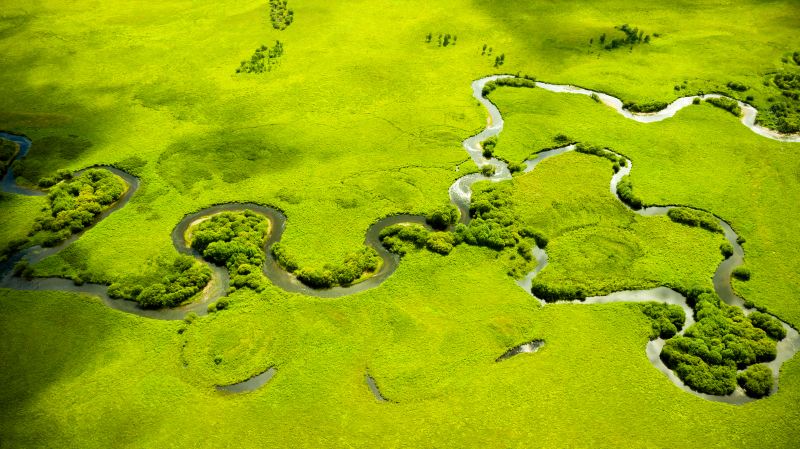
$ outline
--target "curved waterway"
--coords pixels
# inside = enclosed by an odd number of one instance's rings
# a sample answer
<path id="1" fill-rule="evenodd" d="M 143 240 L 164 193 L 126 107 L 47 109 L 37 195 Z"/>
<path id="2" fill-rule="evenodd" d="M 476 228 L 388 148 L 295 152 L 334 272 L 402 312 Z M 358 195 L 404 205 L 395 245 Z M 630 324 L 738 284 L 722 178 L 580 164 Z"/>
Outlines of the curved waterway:
<path id="1" fill-rule="evenodd" d="M 191 225 L 218 213 L 250 209 L 267 217 L 270 222 L 270 233 L 264 249 L 267 255 L 263 271 L 273 284 L 287 291 L 322 297 L 336 297 L 353 294 L 378 286 L 392 274 L 399 264 L 399 257 L 387 251 L 380 243 L 379 234 L 386 226 L 403 223 L 425 224 L 424 217 L 405 215 L 390 216 L 378 221 L 368 228 L 364 244 L 377 250 L 382 262 L 377 272 L 355 284 L 327 289 L 314 289 L 299 282 L 296 277 L 279 266 L 272 256 L 270 247 L 281 240 L 287 219 L 281 211 L 267 206 L 249 203 L 231 203 L 213 206 L 185 216 L 172 231 L 172 240 L 177 250 L 202 261 L 202 257 L 187 244 L 186 233 Z M 16 254 L 0 266 L 0 287 L 28 290 L 57 290 L 84 293 L 100 297 L 104 303 L 115 309 L 156 319 L 182 319 L 187 312 L 206 313 L 207 305 L 227 293 L 229 280 L 227 270 L 210 264 L 213 270 L 212 280 L 195 301 L 175 308 L 155 310 L 141 309 L 136 302 L 110 299 L 107 285 L 93 284 L 76 285 L 70 280 L 59 278 L 37 278 L 27 280 L 12 276 L 13 265 L 22 259 L 35 263 L 60 251 L 79 238 L 91 226 L 53 248 L 30 247 Z M 507 163 L 496 158 L 484 158 L 480 143 L 499 134 L 503 128 L 503 119 L 497 107 L 481 93 L 485 84 L 513 75 L 493 75 L 474 81 L 471 85 L 474 97 L 488 110 L 487 127 L 461 143 L 477 166 L 493 165 L 495 172 L 491 177 L 476 173 L 466 175 L 456 180 L 449 189 L 450 200 L 460 210 L 462 222 L 468 223 L 472 188 L 475 182 L 485 180 L 496 182 L 512 179 Z M 535 82 L 537 87 L 553 92 L 595 96 L 602 102 L 627 118 L 645 123 L 660 121 L 673 116 L 680 110 L 693 104 L 694 98 L 706 99 L 723 96 L 716 94 L 678 98 L 661 111 L 653 113 L 633 113 L 624 109 L 622 101 L 609 95 L 574 86 Z M 665 287 L 650 290 L 622 291 L 572 302 L 586 304 L 655 301 L 682 306 L 686 315 L 685 331 L 693 322 L 693 312 L 680 293 Z M 717 294 L 728 304 L 744 309 L 744 301 L 733 292 L 730 282 L 732 270 L 742 263 L 744 254 L 736 233 L 726 221 L 717 216 L 726 238 L 734 249 L 734 254 L 721 263 L 715 273 L 713 283 Z M 730 396 L 715 396 L 698 393 L 685 386 L 679 378 L 661 362 L 659 355 L 665 341 L 658 339 L 647 344 L 646 352 L 652 363 L 680 388 L 705 399 L 740 404 L 752 400 L 740 389 Z M 800 135 L 784 135 L 756 124 L 757 110 L 750 105 L 736 100 L 743 112 L 741 122 L 753 132 L 770 139 L 788 142 L 800 142 Z M 778 343 L 778 357 L 768 364 L 773 371 L 777 383 L 780 366 L 800 349 L 800 334 L 783 321 L 788 336 Z M 128 185 L 128 189 L 118 201 L 100 215 L 95 224 L 125 205 L 138 188 L 139 179 L 112 167 L 98 166 L 119 175 Z M 228 391 L 249 391 L 266 383 L 275 374 L 273 368 L 241 383 L 217 388 Z M 542 249 L 534 248 L 535 268 L 517 283 L 530 294 L 532 279 L 547 266 L 547 253 Z M 9 168 L 0 185 L 1 191 L 25 195 L 45 195 L 41 192 L 16 185 L 13 169 Z M 526 161 L 525 173 L 533 171 L 540 161 L 575 150 L 574 144 L 538 153 L 534 159 Z M 544 343 L 538 339 L 512 348 L 496 360 L 500 361 L 521 353 L 534 352 Z M 16 142 L 21 148 L 14 160 L 25 157 L 31 145 L 30 140 L 23 136 L 0 132 L 0 138 Z M 673 206 L 656 206 L 634 211 L 643 216 L 665 215 Z M 611 178 L 610 191 L 615 195 L 618 182 L 633 168 L 628 159 L 626 165 Z M 377 398 L 385 401 L 370 375 L 366 373 L 366 382 Z"/>

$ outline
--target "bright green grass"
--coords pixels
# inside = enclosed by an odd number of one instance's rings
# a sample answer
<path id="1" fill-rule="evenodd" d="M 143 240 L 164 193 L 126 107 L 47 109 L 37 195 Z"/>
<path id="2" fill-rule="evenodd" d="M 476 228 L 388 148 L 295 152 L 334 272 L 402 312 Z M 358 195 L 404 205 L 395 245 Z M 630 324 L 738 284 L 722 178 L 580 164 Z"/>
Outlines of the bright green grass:
<path id="1" fill-rule="evenodd" d="M 216 202 L 257 201 L 283 208 L 289 217 L 285 243 L 304 265 L 338 261 L 359 247 L 368 224 L 389 213 L 423 211 L 447 202 L 446 188 L 455 176 L 455 165 L 466 158 L 458 142 L 484 123 L 483 110 L 469 97 L 469 81 L 492 72 L 528 72 L 544 79 L 590 86 L 638 101 L 674 98 L 673 86 L 688 78 L 693 88 L 723 85 L 732 78 L 756 86 L 762 73 L 781 67 L 780 58 L 795 49 L 798 15 L 794 2 L 672 5 L 657 3 L 630 8 L 616 1 L 572 5 L 450 1 L 433 5 L 428 2 L 297 2 L 295 21 L 285 32 L 271 29 L 265 2 L 218 2 L 208 5 L 177 1 L 142 4 L 68 4 L 48 0 L 33 7 L 24 1 L 5 4 L 0 46 L 5 66 L 17 68 L 0 73 L 0 124 L 35 138 L 29 162 L 41 173 L 101 163 L 118 163 L 136 155 L 147 163 L 141 170 L 143 188 L 126 211 L 114 215 L 104 227 L 91 232 L 42 272 L 59 272 L 57 266 L 81 256 L 91 271 L 112 279 L 131 272 L 161 252 L 173 251 L 166 236 L 182 215 Z M 591 52 L 587 39 L 611 30 L 624 21 L 664 36 L 632 51 Z M 234 75 L 235 67 L 260 44 L 270 44 L 277 38 L 286 44 L 279 68 L 263 75 Z M 440 49 L 423 43 L 426 33 L 450 32 L 459 35 L 458 45 Z M 506 65 L 494 70 L 491 58 L 479 56 L 484 42 L 506 55 Z M 63 145 L 70 138 L 90 145 Z"/>
<path id="2" fill-rule="evenodd" d="M 544 233 L 550 240 L 547 247 L 549 266 L 540 273 L 538 281 L 555 286 L 566 281 L 583 286 L 594 294 L 605 294 L 621 290 L 645 289 L 663 285 L 711 288 L 711 276 L 722 259 L 718 246 L 725 241 L 721 235 L 675 223 L 666 217 L 641 217 L 627 209 L 609 190 L 609 182 L 612 175 L 611 164 L 604 159 L 577 153 L 568 153 L 543 161 L 532 173 L 517 177 L 511 183 L 509 190 L 516 205 L 516 212 L 526 224 Z"/>
<path id="3" fill-rule="evenodd" d="M 541 89 L 507 90 L 499 89 L 491 95 L 504 113 L 505 129 L 499 138 L 496 153 L 511 160 L 521 160 L 539 149 L 552 146 L 555 134 L 566 133 L 571 139 L 607 146 L 630 158 L 634 164 L 631 176 L 636 194 L 649 204 L 678 204 L 704 208 L 725 219 L 745 240 L 745 264 L 752 269 L 753 277 L 749 282 L 736 281 L 734 285 L 739 293 L 795 325 L 800 324 L 800 312 L 796 294 L 800 289 L 800 263 L 794 255 L 800 251 L 800 232 L 796 205 L 800 203 L 800 161 L 798 144 L 782 143 L 762 138 L 744 127 L 731 114 L 708 105 L 694 106 L 682 111 L 675 117 L 658 123 L 642 124 L 626 119 L 610 109 L 583 96 L 550 93 Z"/>
<path id="4" fill-rule="evenodd" d="M 231 309 L 198 320 L 181 336 L 176 331 L 184 324 L 146 320 L 115 312 L 98 303 L 72 295 L 0 292 L 0 357 L 7 362 L 0 378 L 5 387 L 0 395 L 3 439 L 17 446 L 145 447 L 184 446 L 220 447 L 280 445 L 306 446 L 551 447 L 569 442 L 595 447 L 696 445 L 700 447 L 760 446 L 789 447 L 799 436 L 796 428 L 800 367 L 795 360 L 784 366 L 779 393 L 773 397 L 740 408 L 706 401 L 680 391 L 647 361 L 644 351 L 651 323 L 633 305 L 554 305 L 541 309 L 489 259 L 490 251 L 461 246 L 446 258 L 423 251 L 407 256 L 396 274 L 380 288 L 345 300 L 316 300 L 273 292 L 260 299 L 245 293 L 234 294 Z M 212 385 L 239 380 L 274 364 L 279 371 L 270 383 L 256 392 L 233 396 L 217 393 Z M 522 355 L 500 363 L 493 362 L 507 347 L 536 338 L 545 339 L 545 347 L 535 355 Z M 392 404 L 376 403 L 363 380 L 367 366 Z M 36 351 L 18 351 L 19 345 L 40 348 Z M 213 360 L 218 354 L 224 358 L 218 366 Z"/>
<path id="5" fill-rule="evenodd" d="M 14 240 L 25 240 L 28 236 L 28 232 L 32 229 L 36 217 L 43 215 L 41 210 L 47 206 L 47 200 L 45 196 L 37 197 L 33 197 L 4 193 L 0 195 L 0 209 L 3 215 L 3 224 L 0 228 L 0 249 L 6 248 L 7 244 Z"/>
<path id="6" fill-rule="evenodd" d="M 548 81 L 578 84 L 637 101 L 674 99 L 676 83 L 709 90 L 733 80 L 756 86 L 765 74 L 785 67 L 779 58 L 797 49 L 800 16 L 796 2 L 591 3 L 466 1 L 419 2 L 289 0 L 296 21 L 282 33 L 271 29 L 265 2 L 28 2 L 8 0 L 0 18 L 0 61 L 6 70 L 0 71 L 0 128 L 25 133 L 35 140 L 26 165 L 31 182 L 60 168 L 78 169 L 95 164 L 120 164 L 139 175 L 143 185 L 128 205 L 97 225 L 62 254 L 43 263 L 39 273 L 88 272 L 108 280 L 156 269 L 156 261 L 176 254 L 168 234 L 185 214 L 219 202 L 252 201 L 280 207 L 289 218 L 283 243 L 304 265 L 338 261 L 361 246 L 368 225 L 389 213 L 426 211 L 447 203 L 447 186 L 471 167 L 459 142 L 485 125 L 485 112 L 470 96 L 469 82 L 486 74 L 522 71 Z M 333 300 L 301 298 L 271 291 L 258 298 L 242 292 L 233 296 L 231 309 L 200 320 L 179 336 L 181 324 L 150 321 L 115 312 L 94 301 L 57 293 L 0 292 L 0 424 L 0 441 L 11 446 L 90 447 L 392 446 L 485 447 L 641 446 L 792 447 L 799 438 L 800 365 L 796 359 L 785 364 L 776 396 L 741 407 L 712 403 L 680 391 L 647 362 L 644 349 L 651 326 L 636 307 L 556 305 L 541 309 L 511 281 L 494 252 L 461 246 L 446 258 L 423 251 L 406 257 L 386 284 L 365 294 Z M 509 117 L 497 148 L 499 155 L 520 161 L 559 133 L 612 147 L 633 159 L 635 189 L 647 202 L 673 202 L 705 207 L 731 222 L 744 237 L 753 279 L 736 289 L 797 326 L 797 231 L 792 226 L 800 179 L 794 148 L 755 136 L 722 111 L 703 105 L 659 125 L 635 125 L 586 99 L 501 88 L 492 95 Z M 650 285 L 679 280 L 707 281 L 717 256 L 713 235 L 658 219 L 633 219 L 610 194 L 597 196 L 611 174 L 607 161 L 563 155 L 518 181 L 526 219 L 550 232 L 552 264 L 542 275 L 556 281 L 572 275 L 603 290 L 610 282 Z M 625 22 L 664 36 L 633 52 L 592 53 L 587 40 Z M 267 74 L 236 76 L 234 70 L 258 46 L 280 39 L 286 47 L 278 69 Z M 275 363 L 279 374 L 262 390 L 238 396 L 219 395 L 212 385 L 241 380 Z M 508 347 L 537 338 L 548 341 L 539 353 L 493 363 Z M 363 382 L 366 367 L 395 405 L 376 403 Z M 458 45 L 441 49 L 424 44 L 427 32 L 458 34 Z M 3 205 L 0 214 L 23 234 L 26 213 Z M 499 70 L 478 53 L 485 42 L 507 57 Z M 695 243 L 701 251 L 686 264 L 675 264 Z M 565 212 L 551 206 L 555 200 L 583 207 Z M 574 195 L 538 187 L 571 184 Z M 616 265 L 607 259 L 636 248 Z M 758 91 L 756 104 L 763 108 L 766 92 Z M 666 249 L 644 253 L 658 241 Z M 567 272 L 578 261 L 584 273 Z"/>

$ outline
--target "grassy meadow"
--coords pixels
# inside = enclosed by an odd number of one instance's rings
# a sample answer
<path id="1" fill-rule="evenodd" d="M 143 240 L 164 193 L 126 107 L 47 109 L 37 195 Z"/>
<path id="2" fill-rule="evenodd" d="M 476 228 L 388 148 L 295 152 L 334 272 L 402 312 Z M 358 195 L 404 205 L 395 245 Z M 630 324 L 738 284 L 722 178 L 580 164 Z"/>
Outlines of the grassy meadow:
<path id="1" fill-rule="evenodd" d="M 455 0 L 422 2 L 288 0 L 295 19 L 284 31 L 272 28 L 268 1 L 71 2 L 5 0 L 0 17 L 0 130 L 27 135 L 33 142 L 29 155 L 15 169 L 21 184 L 33 185 L 60 170 L 110 164 L 139 177 L 142 184 L 129 203 L 97 224 L 66 249 L 34 266 L 37 276 L 86 274 L 106 284 L 148 272 L 154 278 L 176 252 L 169 235 L 184 215 L 224 202 L 253 202 L 279 208 L 288 217 L 283 246 L 304 267 L 321 267 L 362 249 L 367 227 L 384 216 L 401 213 L 422 214 L 448 204 L 448 186 L 475 167 L 460 142 L 486 126 L 486 111 L 471 97 L 470 82 L 493 73 L 528 73 L 543 81 L 579 85 L 640 103 L 667 101 L 702 90 L 728 92 L 766 111 L 782 94 L 763 80 L 780 71 L 800 71 L 790 56 L 800 49 L 800 6 L 796 1 L 579 2 Z M 777 394 L 739 407 L 708 401 L 682 391 L 650 364 L 644 351 L 652 326 L 635 304 L 541 306 L 512 281 L 504 254 L 460 244 L 448 257 L 417 250 L 404 257 L 397 271 L 380 287 L 351 296 L 325 300 L 288 293 L 268 284 L 260 294 L 244 288 L 230 295 L 230 307 L 188 323 L 151 320 L 119 312 L 86 295 L 0 289 L 0 447 L 565 447 L 793 447 L 800 438 L 800 358 L 784 364 Z M 796 327 L 800 326 L 800 230 L 795 216 L 800 199 L 799 145 L 770 141 L 749 131 L 727 112 L 709 105 L 696 105 L 661 123 L 638 124 L 587 98 L 532 89 L 498 88 L 491 95 L 506 120 L 494 154 L 515 163 L 555 144 L 555 135 L 607 147 L 633 160 L 631 178 L 637 194 L 648 204 L 683 204 L 706 209 L 728 221 L 743 238 L 751 281 L 735 281 L 736 292 Z M 629 212 L 608 190 L 613 168 L 607 160 L 583 154 L 565 154 L 544 162 L 533 172 L 504 183 L 519 218 L 548 236 L 550 264 L 537 279 L 545 284 L 577 283 L 596 293 L 660 286 L 709 286 L 721 257 L 719 234 Z M 47 199 L 1 194 L 0 248 L 28 234 Z M 603 50 L 596 40 L 626 22 L 659 37 L 630 49 Z M 235 72 L 262 45 L 273 47 L 278 40 L 284 50 L 267 73 Z M 267 385 L 248 394 L 222 394 L 214 386 L 238 382 L 274 366 L 278 372 Z M 538 352 L 495 362 L 508 348 L 537 338 L 546 342 Z M 367 369 L 389 402 L 377 402 L 364 381 Z M 435 38 L 444 33 L 457 35 L 457 43 L 439 48 Z M 751 86 L 744 94 L 726 87 L 731 81 Z"/>

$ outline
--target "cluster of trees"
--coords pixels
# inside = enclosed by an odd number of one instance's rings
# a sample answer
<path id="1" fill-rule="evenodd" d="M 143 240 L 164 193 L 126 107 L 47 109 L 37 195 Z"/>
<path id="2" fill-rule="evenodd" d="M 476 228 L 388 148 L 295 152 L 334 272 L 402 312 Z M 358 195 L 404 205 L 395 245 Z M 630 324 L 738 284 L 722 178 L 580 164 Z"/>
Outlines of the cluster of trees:
<path id="1" fill-rule="evenodd" d="M 733 90 L 740 92 L 744 92 L 748 90 L 749 88 L 748 86 L 737 82 L 732 81 L 727 83 L 727 87 Z"/>
<path id="2" fill-rule="evenodd" d="M 455 234 L 447 232 L 432 232 L 420 225 L 414 224 L 397 224 L 385 228 L 381 231 L 380 236 L 381 241 L 385 248 L 391 252 L 403 256 L 414 249 L 426 248 L 431 251 L 439 254 L 446 255 L 450 253 L 456 244 Z"/>
<path id="3" fill-rule="evenodd" d="M 349 285 L 356 281 L 365 274 L 374 272 L 379 268 L 381 261 L 379 256 L 374 249 L 367 247 L 348 255 L 342 263 L 337 265 L 331 264 L 327 264 L 321 268 L 302 268 L 295 271 L 294 273 L 300 281 L 309 286 L 315 288 L 330 288 L 338 285 L 345 286 Z"/>
<path id="4" fill-rule="evenodd" d="M 712 232 L 719 233 L 723 233 L 723 230 L 717 219 L 711 214 L 707 212 L 699 210 L 683 207 L 676 207 L 669 210 L 667 214 L 672 221 L 682 224 L 694 227 L 701 227 Z"/>
<path id="5" fill-rule="evenodd" d="M 273 28 L 279 30 L 285 30 L 293 21 L 293 10 L 289 9 L 287 4 L 287 0 L 270 0 L 269 4 L 270 6 L 270 16 Z"/>
<path id="6" fill-rule="evenodd" d="M 601 46 L 607 50 L 611 50 L 623 47 L 630 47 L 631 49 L 636 45 L 644 43 L 647 44 L 651 42 L 651 36 L 643 31 L 638 29 L 638 27 L 631 28 L 627 23 L 620 26 L 616 26 L 615 29 L 620 31 L 626 35 L 620 38 L 615 38 L 609 41 L 605 32 L 600 36 L 598 41 Z M 592 45 L 594 41 L 593 37 L 590 41 L 590 45 Z M 658 34 L 654 34 L 653 37 L 658 37 Z"/>
<path id="7" fill-rule="evenodd" d="M 366 274 L 374 272 L 379 268 L 381 261 L 379 256 L 374 249 L 367 247 L 348 255 L 341 264 L 326 264 L 321 268 L 307 267 L 301 268 L 293 255 L 290 254 L 284 245 L 277 243 L 272 246 L 271 253 L 280 266 L 297 277 L 301 282 L 313 288 L 327 288 L 350 285 Z"/>
<path id="8" fill-rule="evenodd" d="M 19 150 L 19 146 L 14 142 L 6 140 L 0 139 L 0 179 L 5 175 L 6 171 L 14 157 L 16 156 Z"/>
<path id="9" fill-rule="evenodd" d="M 266 280 L 261 271 L 260 267 L 264 264 L 266 255 L 264 249 L 268 234 L 269 222 L 265 217 L 249 210 L 238 212 L 223 212 L 197 224 L 194 228 L 190 229 L 191 235 L 191 247 L 197 251 L 207 260 L 219 266 L 226 266 L 230 273 L 231 287 L 236 288 L 250 288 L 257 291 L 262 291 L 266 286 Z"/>
<path id="10" fill-rule="evenodd" d="M 619 182 L 617 186 L 617 193 L 621 200 L 635 210 L 640 210 L 643 206 L 642 200 L 635 195 L 633 185 L 629 176 L 625 175 Z"/>
<path id="11" fill-rule="evenodd" d="M 737 376 L 738 383 L 745 391 L 748 396 L 756 398 L 760 398 L 768 395 L 773 387 L 773 374 L 770 368 L 763 364 L 757 364 L 749 367 Z"/>
<path id="12" fill-rule="evenodd" d="M 776 339 L 759 327 L 739 309 L 725 304 L 711 291 L 692 292 L 688 298 L 694 305 L 696 323 L 686 330 L 685 335 L 674 337 L 666 342 L 660 356 L 666 365 L 671 369 L 691 388 L 700 392 L 717 395 L 726 395 L 732 393 L 736 386 L 737 370 L 758 363 L 773 361 L 777 353 Z M 758 316 L 755 321 L 760 326 L 770 326 L 769 322 L 762 322 L 766 319 L 775 320 L 767 314 L 766 318 Z"/>
<path id="13" fill-rule="evenodd" d="M 705 102 L 717 107 L 725 110 L 730 112 L 737 117 L 741 116 L 741 109 L 737 101 L 726 97 L 713 97 L 705 100 Z"/>
<path id="14" fill-rule="evenodd" d="M 669 339 L 675 336 L 682 328 L 686 318 L 684 311 L 680 306 L 655 302 L 641 304 L 641 309 L 644 314 L 651 319 L 652 325 L 651 340 L 658 338 Z"/>
<path id="15" fill-rule="evenodd" d="M 495 136 L 486 140 L 481 143 L 482 151 L 483 156 L 487 158 L 493 157 L 494 151 L 495 146 L 496 148 L 497 142 L 497 137 Z"/>
<path id="16" fill-rule="evenodd" d="M 729 258 L 730 257 L 734 254 L 734 250 L 732 245 L 731 244 L 727 242 L 723 242 L 720 246 L 720 250 L 725 259 Z"/>
<path id="17" fill-rule="evenodd" d="M 46 215 L 36 218 L 30 236 L 43 233 L 42 246 L 53 246 L 79 232 L 95 222 L 95 218 L 121 197 L 126 187 L 124 181 L 109 171 L 98 169 L 90 169 L 83 172 L 75 178 L 67 179 L 51 188 L 47 196 L 48 202 Z"/>
<path id="18" fill-rule="evenodd" d="M 459 221 L 460 215 L 458 208 L 451 204 L 450 204 L 436 208 L 427 214 L 426 221 L 432 228 L 439 230 L 443 230 L 455 224 Z"/>
<path id="19" fill-rule="evenodd" d="M 456 45 L 457 41 L 457 36 L 446 33 L 445 34 L 439 33 L 437 40 L 437 47 L 446 47 L 449 45 Z M 427 33 L 425 43 L 431 43 L 433 37 L 432 33 Z"/>
<path id="20" fill-rule="evenodd" d="M 666 102 L 656 101 L 645 103 L 638 103 L 629 101 L 624 103 L 624 108 L 632 112 L 637 113 L 652 113 L 657 112 L 667 107 L 668 105 Z"/>
<path id="21" fill-rule="evenodd" d="M 275 45 L 271 47 L 263 45 L 256 49 L 250 60 L 240 62 L 240 67 L 236 69 L 236 73 L 263 73 L 271 70 L 273 66 L 277 64 L 279 59 L 283 54 L 283 45 L 280 41 L 276 41 Z"/>
<path id="22" fill-rule="evenodd" d="M 775 122 L 775 126 L 778 131 L 785 133 L 793 133 L 800 132 L 800 106 L 793 106 L 783 102 L 779 102 L 770 106 L 770 110 L 776 118 Z"/>
<path id="23" fill-rule="evenodd" d="M 505 57 L 504 54 L 500 54 L 498 57 L 497 55 L 495 59 L 494 66 L 495 68 L 499 67 L 503 65 L 505 61 Z"/>
<path id="24" fill-rule="evenodd" d="M 562 283 L 558 285 L 554 285 L 544 284 L 534 279 L 531 290 L 534 296 L 547 302 L 554 302 L 564 300 L 583 300 L 588 296 L 588 292 L 581 286 L 570 283 Z"/>
<path id="25" fill-rule="evenodd" d="M 732 272 L 733 277 L 739 280 L 744 281 L 749 281 L 751 277 L 751 271 L 748 267 L 740 266 L 735 268 Z"/>
<path id="26" fill-rule="evenodd" d="M 402 256 L 414 249 L 426 248 L 440 254 L 449 254 L 455 245 L 464 244 L 486 247 L 498 251 L 513 247 L 525 260 L 532 260 L 532 242 L 543 249 L 549 241 L 543 234 L 529 227 L 521 226 L 521 221 L 511 213 L 513 209 L 509 196 L 508 187 L 492 186 L 485 190 L 475 192 L 470 208 L 471 221 L 468 226 L 462 223 L 457 224 L 452 233 L 440 232 L 432 232 L 419 225 L 394 225 L 381 230 L 380 237 L 382 244 L 390 251 Z M 449 212 L 442 210 L 442 215 L 447 219 L 440 222 L 439 229 L 445 229 L 444 223 L 453 224 L 458 221 L 458 210 L 451 205 Z"/>
<path id="27" fill-rule="evenodd" d="M 536 88 L 536 79 L 534 76 L 526 75 L 519 75 L 518 73 L 517 77 L 506 78 L 502 78 L 486 83 L 482 90 L 482 94 L 485 98 L 498 87 L 517 87 Z"/>
<path id="28" fill-rule="evenodd" d="M 626 166 L 627 162 L 625 158 L 601 147 L 582 143 L 576 144 L 576 151 L 580 153 L 593 155 L 604 158 L 612 162 L 613 164 L 612 168 L 615 173 L 619 171 L 622 167 Z"/>
<path id="29" fill-rule="evenodd" d="M 203 264 L 186 255 L 179 255 L 168 268 L 171 272 L 163 277 L 159 282 L 131 281 L 113 283 L 108 290 L 109 297 L 137 301 L 144 308 L 155 308 L 172 307 L 182 304 L 200 292 L 211 279 L 211 269 Z"/>

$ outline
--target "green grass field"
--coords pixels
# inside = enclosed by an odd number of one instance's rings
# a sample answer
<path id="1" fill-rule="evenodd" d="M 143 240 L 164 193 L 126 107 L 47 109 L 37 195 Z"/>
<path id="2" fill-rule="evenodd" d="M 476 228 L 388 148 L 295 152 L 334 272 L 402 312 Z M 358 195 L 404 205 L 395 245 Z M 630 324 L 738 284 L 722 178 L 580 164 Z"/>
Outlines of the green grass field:
<path id="1" fill-rule="evenodd" d="M 67 248 L 32 267 L 37 276 L 86 277 L 108 284 L 136 276 L 163 277 L 177 252 L 169 236 L 183 216 L 219 203 L 252 202 L 278 208 L 288 217 L 282 244 L 302 267 L 319 268 L 360 250 L 369 225 L 390 214 L 424 214 L 449 203 L 448 188 L 460 176 L 477 170 L 460 143 L 486 126 L 486 110 L 471 97 L 470 82 L 493 73 L 523 73 L 542 81 L 586 87 L 638 103 L 665 102 L 700 92 L 722 92 L 756 106 L 765 125 L 798 119 L 800 104 L 773 82 L 776 74 L 800 75 L 800 6 L 796 1 L 597 2 L 407 1 L 403 2 L 288 0 L 294 19 L 283 31 L 272 28 L 268 1 L 69 2 L 5 0 L 0 15 L 0 130 L 30 137 L 31 153 L 14 168 L 20 184 L 31 186 L 61 170 L 111 164 L 138 177 L 141 184 L 129 203 L 98 223 Z M 514 253 L 458 244 L 449 256 L 412 250 L 383 285 L 333 300 L 288 293 L 268 283 L 261 293 L 242 287 L 229 296 L 230 307 L 191 322 L 153 320 L 113 310 L 87 294 L 0 289 L 0 447 L 725 447 L 795 447 L 800 439 L 800 356 L 783 364 L 777 394 L 740 406 L 709 401 L 682 391 L 650 363 L 645 352 L 652 325 L 635 304 L 541 306 L 507 274 L 516 261 Z M 707 104 L 691 106 L 670 119 L 650 124 L 635 123 L 585 96 L 500 87 L 489 95 L 506 120 L 494 155 L 516 163 L 557 144 L 556 136 L 607 147 L 633 161 L 632 183 L 645 204 L 682 204 L 708 210 L 729 222 L 742 238 L 751 280 L 734 282 L 735 292 L 796 328 L 800 327 L 800 223 L 800 144 L 771 141 L 748 130 L 732 114 Z M 662 286 L 708 288 L 721 256 L 722 235 L 674 223 L 669 218 L 636 216 L 608 191 L 613 164 L 601 158 L 571 152 L 545 161 L 533 171 L 500 184 L 521 221 L 548 236 L 549 265 L 536 280 L 546 285 L 579 284 L 594 294 Z M 1 193 L 0 250 L 29 234 L 48 199 Z M 615 28 L 625 22 L 653 35 L 651 42 L 609 51 L 600 47 L 599 35 L 622 36 Z M 266 73 L 235 73 L 258 47 L 282 42 L 283 52 Z M 226 395 L 214 387 L 244 380 L 273 366 L 278 372 L 270 382 L 253 392 Z M 536 339 L 547 342 L 538 352 L 495 362 L 508 348 Z M 389 402 L 377 402 L 364 382 L 367 370 Z M 457 35 L 457 44 L 438 47 L 438 34 Z"/>

